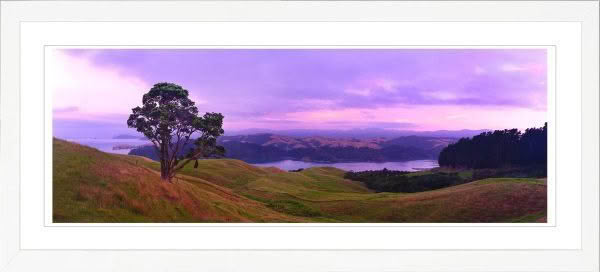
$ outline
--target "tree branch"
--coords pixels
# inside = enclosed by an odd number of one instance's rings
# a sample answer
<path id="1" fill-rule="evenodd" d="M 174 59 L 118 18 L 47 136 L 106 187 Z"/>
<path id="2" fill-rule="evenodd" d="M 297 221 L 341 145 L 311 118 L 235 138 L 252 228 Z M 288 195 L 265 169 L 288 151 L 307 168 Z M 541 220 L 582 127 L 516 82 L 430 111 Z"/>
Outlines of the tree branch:
<path id="1" fill-rule="evenodd" d="M 196 154 L 192 155 L 191 157 L 187 159 L 180 165 L 173 169 L 174 172 L 179 170 L 183 168 L 186 165 L 193 160 L 195 160 L 199 159 L 201 155 L 203 155 L 202 151 L 204 150 L 200 149 L 199 149 Z"/>

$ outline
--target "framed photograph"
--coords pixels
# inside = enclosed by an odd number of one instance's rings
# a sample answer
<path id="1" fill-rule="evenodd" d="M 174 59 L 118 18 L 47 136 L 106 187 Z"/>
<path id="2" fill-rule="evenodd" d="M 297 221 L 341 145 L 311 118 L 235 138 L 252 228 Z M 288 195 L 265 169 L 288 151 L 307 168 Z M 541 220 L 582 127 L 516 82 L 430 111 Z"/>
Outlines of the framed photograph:
<path id="1" fill-rule="evenodd" d="M 79 1 L 49 2 L 1 1 L 0 155 L 2 179 L 1 269 L 8 271 L 567 271 L 599 271 L 599 158 L 598 2 L 464 1 L 383 2 L 159 1 Z"/>

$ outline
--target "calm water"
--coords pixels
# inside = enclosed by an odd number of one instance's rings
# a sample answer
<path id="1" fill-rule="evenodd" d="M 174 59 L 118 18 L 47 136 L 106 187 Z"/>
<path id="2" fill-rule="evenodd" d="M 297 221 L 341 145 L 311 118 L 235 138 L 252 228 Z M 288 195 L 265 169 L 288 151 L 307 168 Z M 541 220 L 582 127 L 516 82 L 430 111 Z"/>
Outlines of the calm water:
<path id="1" fill-rule="evenodd" d="M 426 169 L 434 168 L 439 166 L 436 160 L 417 160 L 398 162 L 363 162 L 341 163 L 321 163 L 287 160 L 275 162 L 255 164 L 252 165 L 262 167 L 276 167 L 287 171 L 302 168 L 319 167 L 328 166 L 350 171 L 380 170 L 386 167 L 388 170 L 409 171 L 416 171 Z M 114 146 L 126 144 L 136 146 L 150 144 L 148 140 L 132 139 L 104 139 L 83 138 L 79 139 L 68 139 L 68 141 L 74 142 L 92 147 L 104 152 L 119 154 L 127 154 L 131 149 L 124 149 L 112 150 Z"/>
<path id="2" fill-rule="evenodd" d="M 67 141 L 75 142 L 84 145 L 88 146 L 93 147 L 101 151 L 109 153 L 123 154 L 127 154 L 131 149 L 122 149 L 114 150 L 112 149 L 114 146 L 126 144 L 127 145 L 133 145 L 137 146 L 141 145 L 150 144 L 150 142 L 146 140 L 134 139 L 100 139 L 84 138 L 79 139 L 67 139 Z"/>
<path id="3" fill-rule="evenodd" d="M 300 168 L 319 167 L 328 166 L 350 171 L 382 170 L 383 168 L 387 168 L 388 170 L 409 171 L 416 171 L 438 167 L 438 162 L 435 160 L 417 160 L 398 162 L 364 162 L 342 163 L 318 163 L 290 160 L 281 161 L 268 163 L 252 164 L 261 167 L 276 167 L 285 170 L 295 170 Z"/>

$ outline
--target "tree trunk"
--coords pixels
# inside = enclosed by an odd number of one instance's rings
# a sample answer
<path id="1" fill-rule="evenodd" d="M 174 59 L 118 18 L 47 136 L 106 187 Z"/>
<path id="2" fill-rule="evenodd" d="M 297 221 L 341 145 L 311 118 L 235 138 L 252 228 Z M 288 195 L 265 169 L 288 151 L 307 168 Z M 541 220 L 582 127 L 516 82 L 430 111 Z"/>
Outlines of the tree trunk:
<path id="1" fill-rule="evenodd" d="M 161 147 L 160 157 L 161 171 L 161 180 L 169 182 L 171 182 L 171 176 L 170 169 L 168 161 L 168 148 L 164 145 L 166 144 L 162 144 Z"/>
<path id="2" fill-rule="evenodd" d="M 165 162 L 161 162 L 161 180 L 171 182 L 170 176 L 170 172 L 166 163 Z"/>

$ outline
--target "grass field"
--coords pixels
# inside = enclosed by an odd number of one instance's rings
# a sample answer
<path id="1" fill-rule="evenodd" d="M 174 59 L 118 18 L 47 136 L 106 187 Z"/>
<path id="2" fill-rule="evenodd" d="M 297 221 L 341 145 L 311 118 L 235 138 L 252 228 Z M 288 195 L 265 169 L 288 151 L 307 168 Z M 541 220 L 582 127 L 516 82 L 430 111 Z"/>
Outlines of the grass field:
<path id="1" fill-rule="evenodd" d="M 310 168 L 299 172 L 287 172 L 274 168 L 258 168 L 237 160 L 222 159 L 216 160 L 201 160 L 196 170 L 191 163 L 179 173 L 173 183 L 162 182 L 158 176 L 159 164 L 142 157 L 104 153 L 94 149 L 54 138 L 53 145 L 53 222 L 332 222 L 355 223 L 396 222 L 400 223 L 447 222 L 465 223 L 482 222 L 546 222 L 546 179 L 523 179 L 491 178 L 427 192 L 413 193 L 374 193 L 358 182 L 344 179 L 342 170 L 329 167 Z M 473 175 L 467 171 L 460 175 Z"/>

